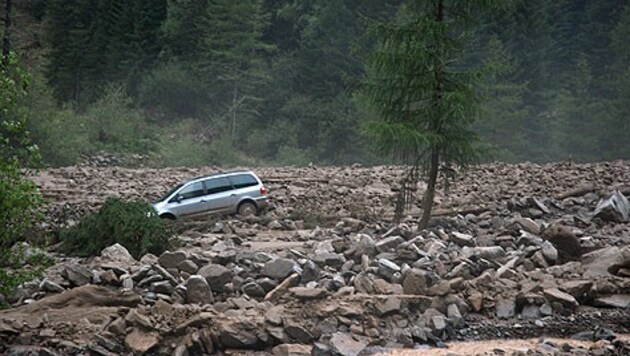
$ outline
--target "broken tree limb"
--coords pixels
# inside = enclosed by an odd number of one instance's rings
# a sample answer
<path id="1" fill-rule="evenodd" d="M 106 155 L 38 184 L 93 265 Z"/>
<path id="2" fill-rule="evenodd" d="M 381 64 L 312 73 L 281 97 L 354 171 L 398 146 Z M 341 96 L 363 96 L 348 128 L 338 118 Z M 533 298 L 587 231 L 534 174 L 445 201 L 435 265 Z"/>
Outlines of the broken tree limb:
<path id="1" fill-rule="evenodd" d="M 571 197 L 580 197 L 585 195 L 596 190 L 596 186 L 593 184 L 588 183 L 590 184 L 584 184 L 577 187 L 573 189 L 556 195 L 556 199 L 561 200 Z"/>

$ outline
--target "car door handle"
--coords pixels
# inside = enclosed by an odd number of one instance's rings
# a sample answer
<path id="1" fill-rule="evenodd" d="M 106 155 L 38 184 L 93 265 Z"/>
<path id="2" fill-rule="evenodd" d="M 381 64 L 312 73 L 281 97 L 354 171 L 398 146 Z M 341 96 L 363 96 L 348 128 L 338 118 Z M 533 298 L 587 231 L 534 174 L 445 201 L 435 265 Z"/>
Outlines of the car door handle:
<path id="1" fill-rule="evenodd" d="M 201 203 L 205 203 L 206 201 L 207 200 L 202 200 L 204 199 L 200 200 Z"/>
<path id="2" fill-rule="evenodd" d="M 232 194 L 229 196 L 233 197 L 236 197 L 236 194 Z"/>

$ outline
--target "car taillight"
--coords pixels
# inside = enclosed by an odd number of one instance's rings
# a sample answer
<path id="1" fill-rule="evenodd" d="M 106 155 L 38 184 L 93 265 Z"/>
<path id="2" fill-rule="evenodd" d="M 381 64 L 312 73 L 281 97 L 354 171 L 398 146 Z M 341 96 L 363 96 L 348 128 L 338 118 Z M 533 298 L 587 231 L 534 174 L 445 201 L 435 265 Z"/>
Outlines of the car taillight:
<path id="1" fill-rule="evenodd" d="M 267 195 L 268 192 L 265 186 L 261 186 L 260 190 L 260 194 L 263 195 Z"/>

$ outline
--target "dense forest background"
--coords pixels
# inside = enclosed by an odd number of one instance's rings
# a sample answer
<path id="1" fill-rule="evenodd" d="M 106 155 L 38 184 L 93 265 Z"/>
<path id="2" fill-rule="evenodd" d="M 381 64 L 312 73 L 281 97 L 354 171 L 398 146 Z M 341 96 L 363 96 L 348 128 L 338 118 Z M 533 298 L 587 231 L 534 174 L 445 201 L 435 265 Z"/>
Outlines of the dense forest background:
<path id="1" fill-rule="evenodd" d="M 385 163 L 362 133 L 363 123 L 372 117 L 360 94 L 374 40 L 368 28 L 377 21 L 390 21 L 401 15 L 401 0 L 75 0 L 13 0 L 9 35 L 11 46 L 31 75 L 29 91 L 21 106 L 28 119 L 33 140 L 39 146 L 45 163 L 52 166 L 75 164 L 82 155 L 105 150 L 119 155 L 146 154 L 154 165 L 332 164 Z M 479 88 L 484 98 L 476 129 L 488 145 L 487 158 L 509 161 L 594 160 L 630 158 L 630 0 L 516 0 L 513 5 L 476 20 L 476 30 L 458 66 L 479 69 Z"/>

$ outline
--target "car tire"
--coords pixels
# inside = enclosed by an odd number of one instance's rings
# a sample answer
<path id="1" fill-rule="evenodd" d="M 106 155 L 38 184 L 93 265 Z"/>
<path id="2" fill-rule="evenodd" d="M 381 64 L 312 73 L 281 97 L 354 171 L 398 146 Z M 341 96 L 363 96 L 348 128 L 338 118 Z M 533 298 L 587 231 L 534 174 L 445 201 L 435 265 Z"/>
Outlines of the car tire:
<path id="1" fill-rule="evenodd" d="M 240 203 L 237 210 L 237 214 L 241 216 L 248 216 L 255 215 L 258 213 L 258 209 L 256 205 L 253 202 L 249 201 L 245 201 L 241 203 Z"/>

